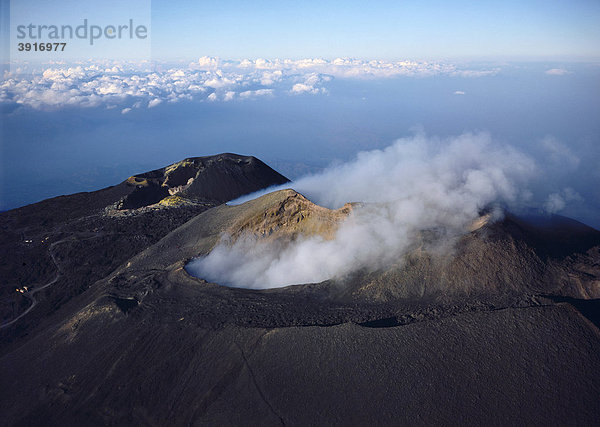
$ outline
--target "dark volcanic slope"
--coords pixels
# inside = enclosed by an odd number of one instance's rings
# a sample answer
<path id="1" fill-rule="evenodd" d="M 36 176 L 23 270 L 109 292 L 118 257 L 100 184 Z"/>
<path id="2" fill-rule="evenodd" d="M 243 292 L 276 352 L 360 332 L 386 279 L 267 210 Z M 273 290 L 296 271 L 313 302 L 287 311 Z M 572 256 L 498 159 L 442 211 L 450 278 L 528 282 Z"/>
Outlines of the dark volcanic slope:
<path id="1" fill-rule="evenodd" d="M 598 399 L 600 336 L 570 305 L 537 306 L 489 311 L 475 311 L 388 328 L 367 328 L 350 322 L 328 327 L 253 328 L 230 325 L 209 329 L 176 309 L 163 290 L 161 299 L 151 298 L 143 310 L 126 314 L 108 304 L 91 307 L 60 327 L 51 329 L 0 360 L 0 364 L 6 373 L 0 393 L 0 409 L 6 422 L 69 424 L 101 425 L 110 424 L 312 425 L 319 424 L 430 425 L 434 424 L 507 425 L 595 425 L 600 409 Z M 159 315 L 160 310 L 168 310 L 172 315 Z"/>
<path id="2" fill-rule="evenodd" d="M 94 192 L 57 197 L 0 214 L 0 325 L 6 325 L 31 307 L 34 300 L 37 306 L 20 320 L 9 327 L 0 328 L 0 339 L 6 344 L 27 333 L 72 298 L 88 289 L 93 283 L 107 275 L 125 261 L 154 243 L 171 231 L 205 210 L 231 198 L 288 180 L 254 157 L 223 154 L 214 156 L 192 158 L 140 176 L 152 176 L 155 184 L 165 182 L 164 191 L 169 202 L 152 207 L 144 207 L 151 202 L 138 204 L 139 210 L 116 210 L 111 207 L 127 205 L 130 197 L 139 201 L 139 193 L 149 186 L 142 179 L 139 183 L 132 177 L 118 185 Z M 201 186 L 187 193 L 195 197 L 187 203 L 181 203 L 189 199 L 177 193 L 186 188 L 178 186 L 188 173 L 192 174 L 196 181 L 227 182 L 236 176 L 237 184 L 232 188 L 224 188 L 221 193 L 212 189 L 203 192 Z M 20 293 L 14 289 L 29 287 L 30 292 Z M 37 292 L 41 287 L 49 284 L 44 290 Z"/>
<path id="3" fill-rule="evenodd" d="M 218 204 L 223 203 L 241 196 L 270 186 L 290 182 L 287 178 L 272 169 L 255 157 L 226 153 L 214 156 L 187 158 L 182 161 L 160 169 L 130 177 L 127 181 L 136 186 L 135 190 L 122 201 L 121 208 L 133 209 L 159 202 L 169 196 L 176 194 L 181 197 Z"/>
<path id="4" fill-rule="evenodd" d="M 102 425 L 109 424 L 253 424 L 257 425 L 446 424 L 567 424 L 596 425 L 600 415 L 600 331 L 586 316 L 597 310 L 600 287 L 600 234 L 590 228 L 558 218 L 554 227 L 510 216 L 467 233 L 458 241 L 452 257 L 418 249 L 386 271 L 364 272 L 343 280 L 264 291 L 227 288 L 188 276 L 183 266 L 191 257 L 211 251 L 223 230 L 235 236 L 242 229 L 260 232 L 276 224 L 281 237 L 300 230 L 328 235 L 327 220 L 333 224 L 340 212 L 322 210 L 291 190 L 282 190 L 238 206 L 221 205 L 202 212 L 126 260 L 52 314 L 38 318 L 44 323 L 30 334 L 4 346 L 1 355 L 0 420 L 4 425 L 37 423 Z M 66 241 L 46 249 L 64 272 L 77 266 L 66 264 L 73 254 L 58 251 Z M 47 290 L 68 289 L 70 281 L 58 281 Z M 130 219 L 132 228 L 144 215 L 117 217 Z M 83 222 L 78 233 L 88 232 L 91 225 Z M 105 250 L 118 238 L 96 247 Z M 561 299 L 546 298 L 546 294 L 563 295 Z M 155 212 L 178 212 L 180 208 Z"/>

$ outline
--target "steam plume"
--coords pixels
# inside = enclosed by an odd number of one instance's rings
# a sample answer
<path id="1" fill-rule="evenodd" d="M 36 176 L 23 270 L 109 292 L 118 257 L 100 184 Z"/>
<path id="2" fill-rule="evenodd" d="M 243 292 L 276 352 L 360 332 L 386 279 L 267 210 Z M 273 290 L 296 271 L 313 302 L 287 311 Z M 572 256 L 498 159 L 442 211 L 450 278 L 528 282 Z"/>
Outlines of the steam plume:
<path id="1" fill-rule="evenodd" d="M 447 139 L 429 138 L 422 134 L 399 140 L 385 149 L 359 153 L 354 161 L 324 170 L 321 174 L 301 178 L 291 186 L 315 203 L 335 209 L 348 201 L 367 202 L 355 210 L 340 226 L 333 240 L 326 240 L 318 236 L 299 239 L 285 246 L 274 244 L 248 237 L 240 239 L 230 246 L 223 240 L 208 256 L 196 260 L 188 265 L 188 270 L 193 274 L 211 281 L 236 287 L 269 288 L 304 283 L 317 282 L 347 274 L 359 268 L 373 269 L 398 261 L 414 242 L 418 232 L 425 229 L 435 229 L 444 235 L 455 236 L 465 231 L 470 223 L 478 217 L 481 210 L 495 203 L 514 205 L 527 199 L 531 193 L 525 190 L 525 185 L 535 172 L 535 164 L 531 158 L 511 147 L 495 144 L 487 133 L 463 135 Z"/>

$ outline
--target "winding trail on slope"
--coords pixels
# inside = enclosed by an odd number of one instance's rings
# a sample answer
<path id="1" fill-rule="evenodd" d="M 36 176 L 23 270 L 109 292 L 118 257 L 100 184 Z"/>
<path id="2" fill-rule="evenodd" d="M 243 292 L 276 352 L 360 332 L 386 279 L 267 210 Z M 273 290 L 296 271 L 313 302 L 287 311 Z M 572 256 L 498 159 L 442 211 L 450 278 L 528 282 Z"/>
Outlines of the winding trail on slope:
<path id="1" fill-rule="evenodd" d="M 40 287 L 36 287 L 23 295 L 31 301 L 31 305 L 22 313 L 14 319 L 1 325 L 0 324 L 0 329 L 2 329 L 12 325 L 29 313 L 36 305 L 37 301 L 33 295 L 43 290 L 56 283 L 61 278 L 61 270 L 59 264 L 53 251 L 53 248 L 57 245 L 73 239 L 73 235 L 50 244 L 48 250 L 49 254 L 56 268 L 56 274 L 54 278 Z M 97 233 L 93 236 L 82 240 L 86 240 L 99 237 L 106 233 Z"/>

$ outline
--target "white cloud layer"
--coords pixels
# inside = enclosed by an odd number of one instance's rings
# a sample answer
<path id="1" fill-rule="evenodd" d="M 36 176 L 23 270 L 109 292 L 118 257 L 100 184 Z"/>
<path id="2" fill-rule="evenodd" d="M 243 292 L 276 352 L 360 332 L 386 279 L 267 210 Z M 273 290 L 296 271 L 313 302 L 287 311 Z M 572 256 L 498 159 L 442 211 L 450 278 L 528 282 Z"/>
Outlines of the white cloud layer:
<path id="1" fill-rule="evenodd" d="M 571 73 L 571 72 L 565 69 L 561 68 L 555 68 L 545 71 L 545 74 L 555 76 L 561 76 L 566 75 Z"/>
<path id="2" fill-rule="evenodd" d="M 72 66 L 62 63 L 52 63 L 49 67 L 31 71 L 27 67 L 17 68 L 15 73 L 6 73 L 0 88 L 0 102 L 18 104 L 37 109 L 53 109 L 67 107 L 90 107 L 105 106 L 109 108 L 120 107 L 125 114 L 135 108 L 151 108 L 163 103 L 170 103 L 185 100 L 230 101 L 256 98 L 267 95 L 315 95 L 327 93 L 327 84 L 334 79 L 378 79 L 405 76 L 413 77 L 420 76 L 445 75 L 463 77 L 479 77 L 497 73 L 498 69 L 486 70 L 459 69 L 456 65 L 434 62 L 361 60 L 340 58 L 334 60 L 314 59 L 291 60 L 287 59 L 245 59 L 241 61 L 230 61 L 205 56 L 189 64 L 169 67 L 164 64 L 151 64 L 147 62 L 136 64 L 117 62 L 83 63 Z"/>

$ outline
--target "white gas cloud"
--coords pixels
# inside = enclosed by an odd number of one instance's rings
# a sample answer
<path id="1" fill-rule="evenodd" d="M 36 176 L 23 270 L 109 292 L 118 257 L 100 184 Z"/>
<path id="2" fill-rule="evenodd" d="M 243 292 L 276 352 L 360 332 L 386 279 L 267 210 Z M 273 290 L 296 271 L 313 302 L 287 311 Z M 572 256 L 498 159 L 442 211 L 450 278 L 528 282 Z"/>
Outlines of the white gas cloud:
<path id="1" fill-rule="evenodd" d="M 230 101 L 234 99 L 236 95 L 236 92 L 234 91 L 229 91 L 227 92 L 226 92 L 223 98 L 224 101 Z"/>
<path id="2" fill-rule="evenodd" d="M 327 93 L 327 89 L 323 87 L 325 83 L 332 80 L 332 77 L 328 75 L 324 75 L 313 73 L 308 74 L 297 78 L 302 81 L 293 85 L 290 92 L 293 94 L 301 94 L 305 93 L 312 94 Z"/>
<path id="3" fill-rule="evenodd" d="M 578 202 L 583 201 L 583 197 L 572 188 L 570 187 L 565 187 L 562 191 L 553 193 L 550 194 L 544 204 L 544 208 L 547 213 L 553 214 L 563 210 L 569 202 L 577 201 Z"/>
<path id="4" fill-rule="evenodd" d="M 137 103 L 151 108 L 162 103 L 170 103 L 185 100 L 227 101 L 271 95 L 326 94 L 328 83 L 334 79 L 378 79 L 405 76 L 411 77 L 439 75 L 479 77 L 495 73 L 499 70 L 478 70 L 460 69 L 455 65 L 435 62 L 362 60 L 343 58 L 333 60 L 315 59 L 245 59 L 241 61 L 230 61 L 204 56 L 189 64 L 173 67 L 145 62 L 137 64 L 117 62 L 85 63 L 69 66 L 62 63 L 54 63 L 46 68 L 29 70 L 17 67 L 15 74 L 7 73 L 0 87 L 0 103 L 13 103 L 36 109 L 55 109 L 71 106 L 81 107 L 118 106 L 122 109 L 135 108 Z"/>
<path id="5" fill-rule="evenodd" d="M 541 146 L 547 154 L 550 162 L 554 165 L 559 166 L 562 168 L 576 169 L 579 165 L 581 160 L 569 147 L 554 137 L 550 136 L 546 136 L 540 143 Z"/>
<path id="6" fill-rule="evenodd" d="M 270 96 L 273 94 L 273 89 L 261 89 L 257 90 L 253 90 L 245 91 L 239 93 L 240 98 L 244 98 L 244 99 L 257 97 Z"/>
<path id="7" fill-rule="evenodd" d="M 401 261 L 401 256 L 415 243 L 415 237 L 421 230 L 432 229 L 449 236 L 457 236 L 466 231 L 470 223 L 478 217 L 482 210 L 496 204 L 515 205 L 526 200 L 530 194 L 524 186 L 536 171 L 535 161 L 513 148 L 496 144 L 488 134 L 466 134 L 447 139 L 431 138 L 421 135 L 399 140 L 385 149 L 359 153 L 354 161 L 330 168 L 320 174 L 306 177 L 282 188 L 291 187 L 318 204 L 335 209 L 347 202 L 366 202 L 354 210 L 348 219 L 341 224 L 333 240 L 326 240 L 320 237 L 303 238 L 283 247 L 248 237 L 229 245 L 226 237 L 208 256 L 195 260 L 188 265 L 188 270 L 199 277 L 225 285 L 255 288 L 269 288 L 295 284 L 317 282 L 345 275 L 362 268 L 372 269 Z"/>
<path id="8" fill-rule="evenodd" d="M 150 100 L 148 104 L 148 108 L 152 108 L 162 103 L 162 100 L 157 98 Z"/>
<path id="9" fill-rule="evenodd" d="M 198 59 L 197 63 L 196 63 L 199 68 L 212 69 L 216 69 L 220 66 L 221 60 L 218 58 L 203 56 Z"/>
<path id="10" fill-rule="evenodd" d="M 545 71 L 545 74 L 555 76 L 561 76 L 566 75 L 571 73 L 571 72 L 565 69 L 561 68 L 554 68 Z"/>

